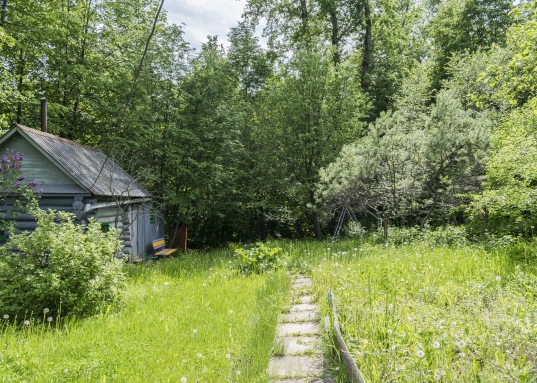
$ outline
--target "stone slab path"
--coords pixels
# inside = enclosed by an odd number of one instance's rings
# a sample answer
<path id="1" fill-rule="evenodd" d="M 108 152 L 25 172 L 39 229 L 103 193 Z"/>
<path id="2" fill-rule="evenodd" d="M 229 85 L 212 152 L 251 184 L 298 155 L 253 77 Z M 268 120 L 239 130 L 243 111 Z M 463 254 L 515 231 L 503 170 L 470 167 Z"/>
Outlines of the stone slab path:
<path id="1" fill-rule="evenodd" d="M 319 323 L 320 309 L 314 303 L 308 291 L 312 284 L 311 280 L 303 275 L 298 275 L 294 280 L 292 288 L 292 305 L 288 313 L 281 315 L 276 331 L 276 355 L 272 359 L 269 365 L 269 375 L 272 383 L 336 383 L 325 370 L 326 364 L 323 356 L 320 321 Z"/>

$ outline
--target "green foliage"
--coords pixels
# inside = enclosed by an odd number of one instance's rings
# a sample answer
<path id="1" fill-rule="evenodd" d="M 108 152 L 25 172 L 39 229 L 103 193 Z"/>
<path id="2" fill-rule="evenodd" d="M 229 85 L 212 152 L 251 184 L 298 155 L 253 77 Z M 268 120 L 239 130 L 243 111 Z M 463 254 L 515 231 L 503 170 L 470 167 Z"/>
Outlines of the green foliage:
<path id="1" fill-rule="evenodd" d="M 387 239 L 385 236 L 383 228 L 379 227 L 377 231 L 371 233 L 371 238 L 375 243 L 387 246 L 414 245 L 424 245 L 432 248 L 437 247 L 461 247 L 469 244 L 467 231 L 464 227 L 448 226 L 444 226 L 435 228 L 427 227 L 419 231 L 417 227 L 405 228 L 389 227 Z"/>
<path id="2" fill-rule="evenodd" d="M 55 318 L 59 316 L 71 315 L 85 315 L 98 312 L 113 304 L 119 303 L 124 293 L 125 279 L 122 268 L 123 261 L 114 257 L 122 248 L 115 229 L 102 234 L 100 225 L 93 220 L 86 226 L 74 225 L 71 213 L 35 210 L 31 213 L 37 218 L 37 229 L 31 234 L 25 233 L 12 235 L 10 243 L 0 248 L 0 312 L 20 319 L 34 315 L 39 316 L 46 308 L 49 315 Z"/>
<path id="3" fill-rule="evenodd" d="M 530 226 L 537 224 L 537 211 L 535 207 L 537 178 L 535 163 L 537 159 L 537 99 L 533 99 L 523 107 L 514 110 L 505 117 L 492 137 L 493 149 L 490 160 L 487 166 L 487 177 L 482 194 L 475 195 L 469 210 L 471 218 L 477 220 L 490 219 L 489 228 L 499 234 L 514 233 L 531 234 Z"/>
<path id="4" fill-rule="evenodd" d="M 508 0 L 447 0 L 440 3 L 437 13 L 428 26 L 429 36 L 433 38 L 434 51 L 437 67 L 435 71 L 434 85 L 436 89 L 440 89 L 442 80 L 448 77 L 447 65 L 452 58 L 463 57 L 475 52 L 481 48 L 488 49 L 494 44 L 502 46 L 506 38 L 506 33 L 513 20 L 509 13 L 513 6 L 512 2 Z"/>
<path id="5" fill-rule="evenodd" d="M 256 274 L 260 274 L 285 265 L 285 261 L 282 260 L 280 253 L 282 249 L 277 247 L 271 248 L 262 243 L 257 243 L 256 247 L 252 247 L 248 249 L 238 248 L 235 252 L 235 256 L 237 257 L 238 265 L 238 269 L 243 273 L 248 275 L 253 273 Z"/>
<path id="6" fill-rule="evenodd" d="M 421 95 L 422 103 L 402 100 L 407 109 L 384 114 L 370 127 L 367 135 L 356 143 L 345 147 L 336 161 L 321 171 L 321 179 L 317 193 L 324 200 L 326 210 L 330 212 L 348 202 L 352 202 L 357 211 L 366 215 L 370 215 L 384 226 L 386 236 L 389 223 L 406 226 L 419 225 L 422 229 L 435 212 L 439 212 L 445 217 L 451 208 L 463 202 L 457 196 L 478 189 L 484 169 L 489 138 L 490 122 L 485 114 L 477 114 L 463 107 L 453 91 L 442 91 L 437 96 L 435 104 L 428 108 L 423 106 L 427 93 L 421 87 L 415 94 Z"/>

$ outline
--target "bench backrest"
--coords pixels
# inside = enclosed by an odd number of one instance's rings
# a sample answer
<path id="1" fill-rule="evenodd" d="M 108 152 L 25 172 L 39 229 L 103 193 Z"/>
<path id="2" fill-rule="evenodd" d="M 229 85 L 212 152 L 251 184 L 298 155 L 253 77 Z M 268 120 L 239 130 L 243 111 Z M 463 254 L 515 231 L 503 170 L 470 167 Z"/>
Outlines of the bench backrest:
<path id="1" fill-rule="evenodd" d="M 161 248 L 165 247 L 165 242 L 164 238 L 160 238 L 160 239 L 153 240 L 152 243 L 154 249 L 157 250 Z"/>

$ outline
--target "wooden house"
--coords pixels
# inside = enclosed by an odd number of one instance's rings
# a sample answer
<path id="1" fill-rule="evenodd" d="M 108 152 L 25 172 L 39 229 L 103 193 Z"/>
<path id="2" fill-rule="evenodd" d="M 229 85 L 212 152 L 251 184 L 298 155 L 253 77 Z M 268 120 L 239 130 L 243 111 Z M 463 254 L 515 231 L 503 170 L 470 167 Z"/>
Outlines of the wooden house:
<path id="1" fill-rule="evenodd" d="M 83 224 L 93 216 L 105 232 L 112 227 L 118 228 L 124 246 L 123 251 L 133 261 L 140 259 L 146 254 L 154 253 L 151 241 L 164 236 L 164 227 L 162 219 L 153 211 L 152 198 L 150 193 L 110 158 L 100 151 L 62 138 L 43 131 L 37 130 L 20 125 L 13 125 L 0 139 L 0 153 L 4 153 L 8 149 L 24 154 L 22 174 L 28 182 L 33 181 L 37 183 L 35 190 L 43 190 L 39 203 L 40 207 L 71 212 L 77 217 L 75 223 Z M 36 227 L 36 222 L 27 214 L 22 214 L 10 218 L 14 220 L 16 230 L 33 231 Z"/>

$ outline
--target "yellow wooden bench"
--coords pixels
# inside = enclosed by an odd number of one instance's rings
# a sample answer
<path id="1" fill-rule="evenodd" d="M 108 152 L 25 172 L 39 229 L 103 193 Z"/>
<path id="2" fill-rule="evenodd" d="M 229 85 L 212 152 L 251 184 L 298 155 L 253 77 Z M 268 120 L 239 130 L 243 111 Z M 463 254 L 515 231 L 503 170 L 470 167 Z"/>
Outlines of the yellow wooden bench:
<path id="1" fill-rule="evenodd" d="M 155 254 L 158 258 L 165 257 L 166 257 L 178 250 L 176 249 L 166 249 L 165 246 L 165 242 L 164 238 L 158 238 L 160 239 L 153 240 L 152 243 L 154 249 L 156 253 Z"/>

